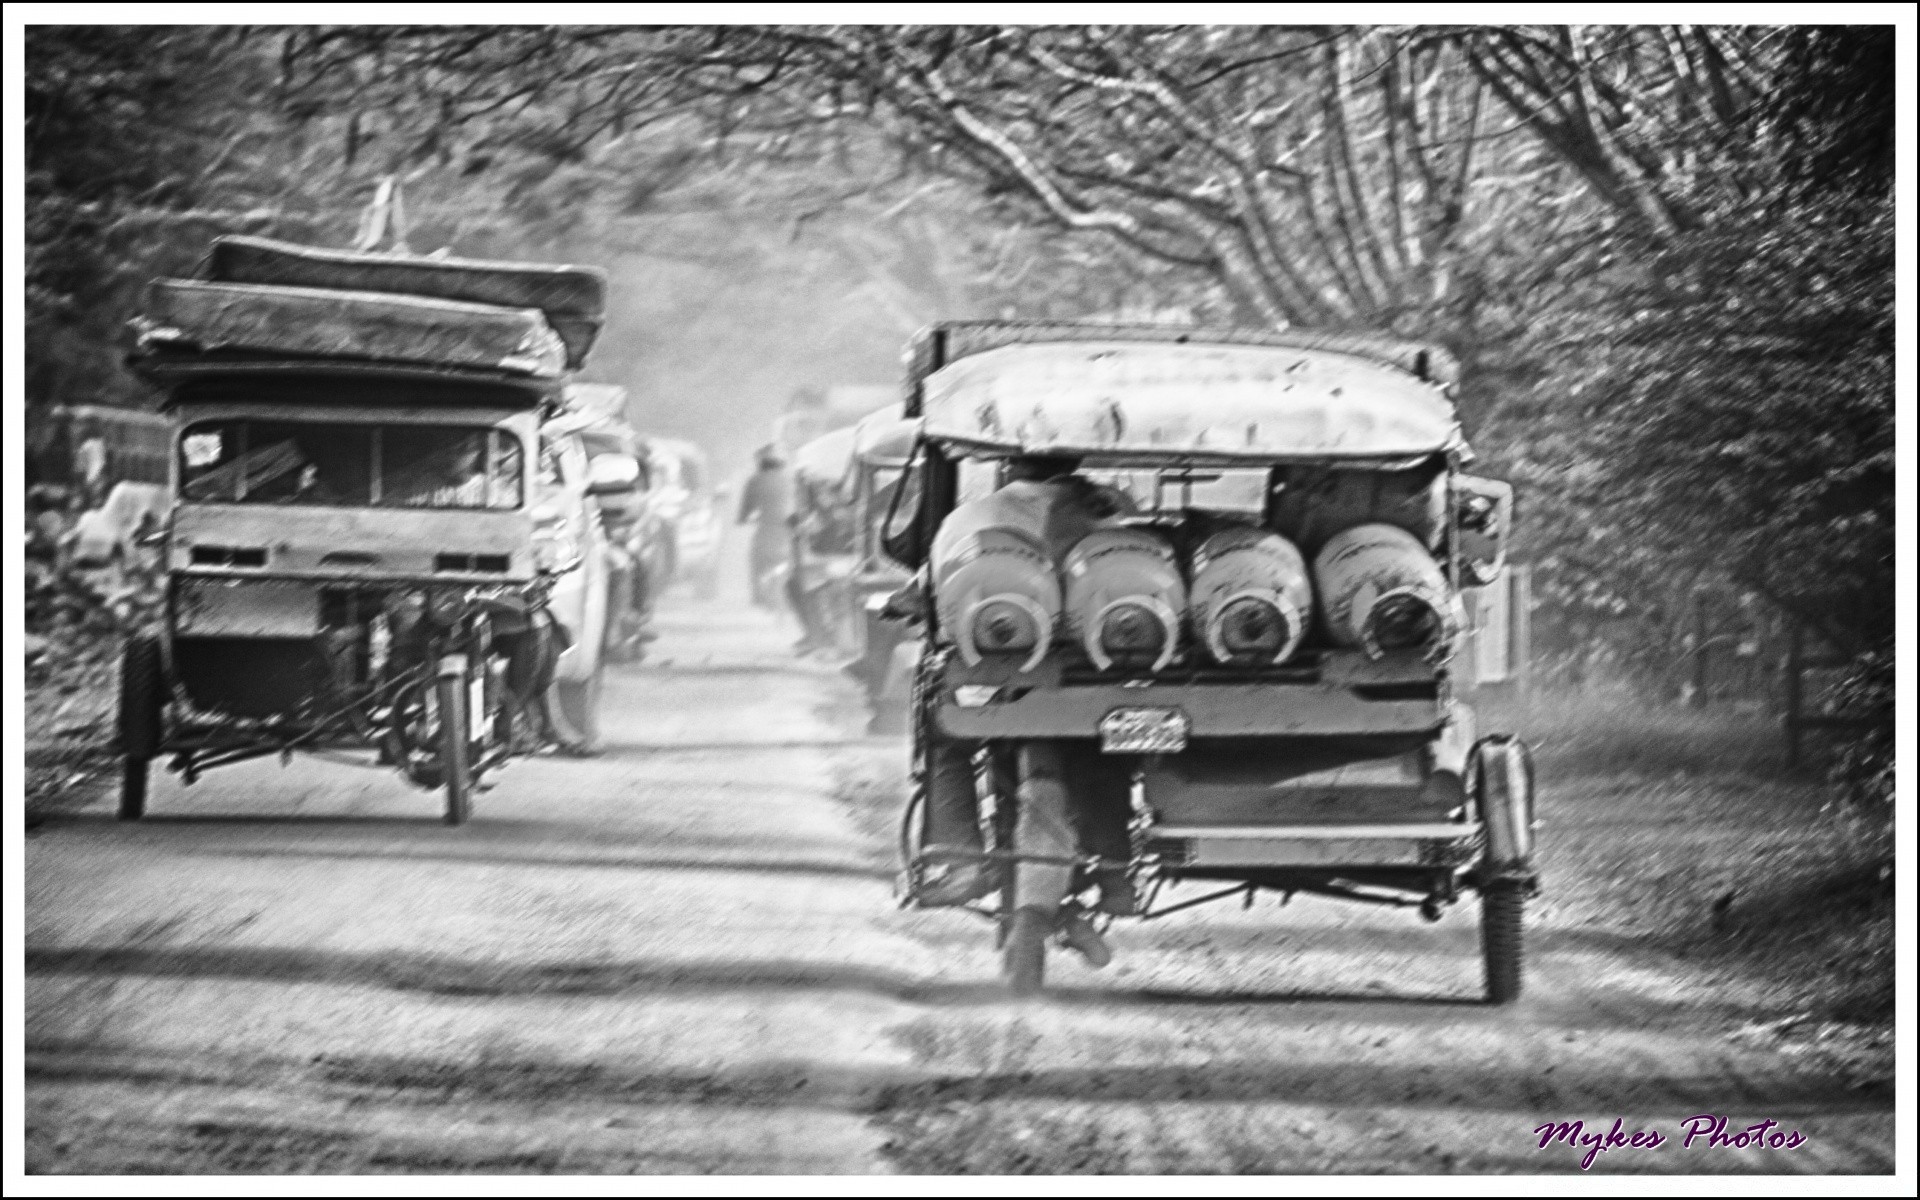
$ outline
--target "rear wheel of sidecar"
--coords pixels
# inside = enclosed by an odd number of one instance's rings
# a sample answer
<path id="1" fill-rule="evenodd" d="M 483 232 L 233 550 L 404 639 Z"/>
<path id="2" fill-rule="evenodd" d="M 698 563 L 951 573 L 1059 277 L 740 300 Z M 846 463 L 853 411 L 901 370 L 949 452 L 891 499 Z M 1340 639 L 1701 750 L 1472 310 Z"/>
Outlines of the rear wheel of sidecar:
<path id="1" fill-rule="evenodd" d="M 1510 1003 L 1520 996 L 1522 990 L 1525 886 L 1517 881 L 1495 880 L 1481 890 L 1481 936 L 1486 996 L 1488 1003 L 1496 1005 Z"/>
<path id="2" fill-rule="evenodd" d="M 444 774 L 446 796 L 445 823 L 456 826 L 465 823 L 470 815 L 472 786 L 471 757 L 471 723 L 468 711 L 468 688 L 465 670 L 443 665 L 436 683 L 436 698 L 439 710 L 440 756 Z"/>
<path id="3" fill-rule="evenodd" d="M 161 708 L 164 684 L 161 649 L 157 638 L 141 636 L 128 639 L 122 655 L 118 718 L 122 773 L 118 818 L 122 820 L 138 820 L 144 815 L 150 759 L 158 752 L 161 732 Z"/>

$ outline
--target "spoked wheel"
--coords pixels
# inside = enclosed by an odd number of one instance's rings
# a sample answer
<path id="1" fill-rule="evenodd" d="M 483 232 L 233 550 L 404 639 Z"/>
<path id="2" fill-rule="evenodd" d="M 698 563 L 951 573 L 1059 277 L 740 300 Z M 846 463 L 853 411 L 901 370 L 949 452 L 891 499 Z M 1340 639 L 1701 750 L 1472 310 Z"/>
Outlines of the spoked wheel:
<path id="1" fill-rule="evenodd" d="M 438 749 L 442 767 L 446 797 L 445 822 L 450 825 L 462 825 L 470 816 L 472 788 L 471 727 L 465 656 L 449 656 L 441 664 L 434 691 L 438 715 Z"/>
<path id="2" fill-rule="evenodd" d="M 1519 882 L 1500 880 L 1488 884 L 1481 891 L 1481 936 L 1486 996 L 1489 1003 L 1498 1005 L 1511 1002 L 1521 995 L 1523 972 L 1523 921 L 1526 895 L 1525 886 Z"/>
<path id="3" fill-rule="evenodd" d="M 123 650 L 118 713 L 118 726 L 122 764 L 122 785 L 118 816 L 121 820 L 138 820 L 144 815 L 150 761 L 158 751 L 161 734 L 161 710 L 164 686 L 161 650 L 158 640 L 150 636 L 130 637 Z"/>

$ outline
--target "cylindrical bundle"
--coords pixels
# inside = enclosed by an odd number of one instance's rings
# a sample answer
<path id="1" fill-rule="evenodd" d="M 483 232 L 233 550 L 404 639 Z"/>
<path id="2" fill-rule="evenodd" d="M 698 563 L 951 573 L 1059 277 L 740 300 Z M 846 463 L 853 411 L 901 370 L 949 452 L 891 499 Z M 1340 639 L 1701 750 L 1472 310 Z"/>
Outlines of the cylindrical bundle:
<path id="1" fill-rule="evenodd" d="M 1149 666 L 1154 672 L 1165 668 L 1179 648 L 1179 635 L 1186 604 L 1186 589 L 1173 549 L 1164 537 L 1147 529 L 1115 527 L 1096 530 L 1080 540 L 1067 555 L 1065 566 L 1067 627 L 1095 665 L 1104 670 L 1116 665 Z"/>
<path id="2" fill-rule="evenodd" d="M 949 530 L 944 525 L 934 545 L 930 564 L 939 621 L 970 666 L 987 654 L 1019 654 L 1024 656 L 1022 671 L 1032 670 L 1047 654 L 1061 611 L 1061 592 L 1054 568 L 1041 546 L 1030 535 L 1002 525 Z"/>
<path id="3" fill-rule="evenodd" d="M 1304 638 L 1313 612 L 1312 589 L 1307 564 L 1298 549 L 1287 539 L 1258 527 L 1244 525 L 1227 528 L 1208 536 L 1193 555 L 1190 611 L 1195 635 L 1219 664 L 1248 666 L 1280 663 L 1292 655 Z"/>
<path id="4" fill-rule="evenodd" d="M 1325 631 L 1335 645 L 1361 648 L 1373 659 L 1390 650 L 1419 648 L 1435 661 L 1449 656 L 1464 620 L 1463 608 L 1435 561 L 1416 537 L 1397 526 L 1376 523 L 1356 526 L 1333 536 L 1315 558 L 1313 573 Z"/>

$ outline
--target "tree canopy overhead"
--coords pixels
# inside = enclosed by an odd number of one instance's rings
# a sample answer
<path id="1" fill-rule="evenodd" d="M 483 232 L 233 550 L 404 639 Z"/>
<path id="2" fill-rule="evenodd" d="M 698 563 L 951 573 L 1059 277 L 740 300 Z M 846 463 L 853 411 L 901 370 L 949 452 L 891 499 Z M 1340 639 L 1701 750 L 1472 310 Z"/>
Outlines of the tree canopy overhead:
<path id="1" fill-rule="evenodd" d="M 1677 652 L 1677 593 L 1710 576 L 1756 592 L 1866 659 L 1890 661 L 1892 552 L 1892 27 L 1592 26 L 1088 26 L 39 28 L 28 43 L 29 396 L 118 388 L 113 342 L 145 276 L 189 268 L 210 233 L 238 229 L 343 244 L 377 181 L 403 178 L 421 249 L 652 252 L 755 270 L 820 233 L 852 300 L 816 311 L 865 312 L 890 330 L 944 315 L 1085 315 L 1127 306 L 1263 325 L 1380 329 L 1444 340 L 1467 365 L 1462 407 L 1480 451 L 1526 488 L 1529 544 L 1550 612 L 1655 663 Z"/>

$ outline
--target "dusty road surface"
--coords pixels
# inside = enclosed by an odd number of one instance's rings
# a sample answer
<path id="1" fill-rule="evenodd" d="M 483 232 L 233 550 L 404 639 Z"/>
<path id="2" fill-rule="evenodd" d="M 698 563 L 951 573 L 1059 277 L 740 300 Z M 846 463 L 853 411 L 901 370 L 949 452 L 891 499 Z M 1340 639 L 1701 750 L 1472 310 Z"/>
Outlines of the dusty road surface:
<path id="1" fill-rule="evenodd" d="M 107 799 L 38 827 L 27 851 L 27 1154 L 32 1172 L 750 1172 L 1145 1171 L 1537 1172 L 1578 1170 L 1585 1147 L 1536 1146 L 1546 1120 L 1659 1131 L 1664 1144 L 1604 1149 L 1591 1169 L 1612 1172 L 1888 1172 L 1895 1124 L 1885 1082 L 1851 1077 L 1763 1035 L 1755 1000 L 1543 909 L 1527 997 L 1509 1010 L 1481 1006 L 1472 903 L 1431 926 L 1408 914 L 1312 901 L 1207 907 L 1115 931 L 1116 964 L 1101 973 L 1056 954 L 1049 998 L 1014 1004 L 1001 994 L 986 926 L 960 913 L 899 913 L 891 902 L 886 824 L 901 746 L 863 737 L 851 687 L 827 665 L 793 660 L 789 630 L 766 615 L 686 603 L 671 612 L 652 663 L 621 669 L 607 690 L 608 753 L 593 761 L 542 759 L 512 765 L 459 830 L 440 825 L 436 799 L 365 765 L 309 760 L 228 768 L 189 788 L 158 779 L 146 822 L 115 823 Z M 1694 1114 L 1779 1123 L 1746 1148 L 1681 1142 Z M 1604 821 L 1560 811 L 1557 838 L 1604 837 Z"/>

